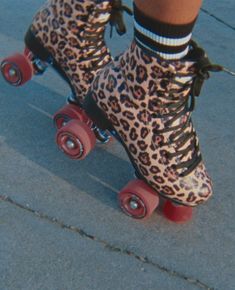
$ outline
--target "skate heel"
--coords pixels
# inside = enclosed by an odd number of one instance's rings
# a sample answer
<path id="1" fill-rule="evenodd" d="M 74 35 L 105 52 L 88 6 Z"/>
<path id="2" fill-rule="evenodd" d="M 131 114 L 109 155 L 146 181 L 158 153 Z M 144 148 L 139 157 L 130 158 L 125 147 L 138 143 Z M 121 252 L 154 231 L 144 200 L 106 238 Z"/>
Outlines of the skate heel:
<path id="1" fill-rule="evenodd" d="M 83 104 L 83 108 L 89 117 L 98 128 L 104 131 L 107 130 L 111 132 L 114 130 L 112 125 L 109 120 L 108 120 L 103 112 L 97 105 L 94 99 L 93 98 L 92 93 L 93 92 L 89 91 L 85 99 Z"/>
<path id="2" fill-rule="evenodd" d="M 69 79 L 59 64 L 58 64 L 53 56 L 43 45 L 35 36 L 31 30 L 30 27 L 26 33 L 24 41 L 29 50 L 36 56 L 35 64 L 37 73 L 38 75 L 40 72 L 40 70 L 37 68 L 40 67 L 36 64 L 41 63 L 49 65 L 47 66 L 51 65 L 54 70 L 59 74 L 59 76 L 67 82 L 73 92 L 73 88 Z M 44 71 L 41 72 L 42 74 Z"/>
<path id="3" fill-rule="evenodd" d="M 181 205 L 176 204 L 169 200 L 167 200 L 165 204 L 163 209 L 163 213 L 165 217 L 173 222 L 178 223 L 184 223 L 189 221 L 192 219 L 193 209 L 192 207 Z"/>
<path id="4" fill-rule="evenodd" d="M 112 138 L 109 133 L 113 135 L 114 131 L 112 124 L 107 119 L 105 115 L 102 111 L 97 105 L 95 101 L 92 96 L 92 92 L 90 91 L 89 91 L 85 99 L 83 104 L 83 108 L 91 120 L 94 122 L 93 131 L 98 141 L 99 142 L 105 144 L 111 141 L 113 139 Z M 118 139 L 116 135 L 114 137 Z M 108 130 L 109 132 L 108 134 L 107 132 Z"/>

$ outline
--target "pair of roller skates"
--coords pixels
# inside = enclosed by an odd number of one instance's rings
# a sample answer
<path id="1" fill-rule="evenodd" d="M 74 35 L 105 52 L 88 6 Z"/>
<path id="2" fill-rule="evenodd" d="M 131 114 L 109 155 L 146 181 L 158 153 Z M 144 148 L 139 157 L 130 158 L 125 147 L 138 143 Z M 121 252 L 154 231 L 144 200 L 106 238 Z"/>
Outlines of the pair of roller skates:
<path id="1" fill-rule="evenodd" d="M 68 103 L 53 115 L 54 123 L 57 130 L 56 139 L 57 144 L 61 151 L 71 158 L 80 160 L 85 158 L 94 148 L 98 139 L 102 143 L 108 142 L 111 135 L 120 141 L 120 139 L 112 127 L 108 136 L 106 129 L 102 130 L 92 121 L 83 108 L 70 98 Z M 129 182 L 120 192 L 118 196 L 120 206 L 125 213 L 130 216 L 139 219 L 145 218 L 149 217 L 158 206 L 160 201 L 159 196 L 155 190 L 154 190 L 144 181 L 140 177 Z M 1 63 L 1 71 L 3 76 L 7 82 L 14 86 L 21 86 L 30 80 L 36 75 L 42 75 L 50 64 L 50 61 L 46 61 L 41 59 L 37 56 L 26 46 L 23 54 L 17 53 L 4 59 Z M 185 222 L 192 218 L 192 207 L 179 206 L 169 201 L 166 202 L 164 211 L 165 215 L 174 222 Z M 99 134 L 97 137 L 97 130 L 99 130 Z"/>
<path id="2" fill-rule="evenodd" d="M 135 170 L 136 179 L 132 180 L 118 193 L 119 205 L 126 214 L 137 219 L 148 218 L 160 204 L 160 198 L 163 203 L 163 213 L 166 218 L 177 223 L 188 222 L 192 217 L 194 207 L 207 201 L 212 196 L 212 183 L 204 165 L 200 151 L 198 138 L 191 119 L 191 114 L 195 106 L 195 98 L 199 96 L 203 82 L 209 78 L 211 72 L 226 70 L 222 66 L 211 63 L 203 49 L 198 46 L 196 42 L 191 41 L 188 55 L 183 60 L 167 61 L 147 53 L 133 41 L 129 49 L 124 53 L 116 58 L 97 74 L 83 102 L 83 110 L 79 111 L 76 108 L 76 116 L 64 126 L 57 131 L 56 140 L 59 148 L 68 156 L 75 159 L 83 159 L 95 148 L 96 140 L 92 124 L 96 124 L 101 130 L 109 132 L 124 147 Z"/>
<path id="3" fill-rule="evenodd" d="M 104 143 L 109 141 L 110 135 L 114 136 L 124 147 L 132 163 L 136 173 L 136 179 L 129 182 L 118 194 L 120 206 L 127 215 L 140 219 L 149 217 L 159 205 L 160 197 L 164 199 L 163 213 L 170 220 L 176 222 L 186 222 L 192 218 L 193 207 L 206 201 L 212 194 L 212 183 L 206 171 L 199 149 L 198 139 L 191 120 L 195 96 L 199 95 L 203 81 L 209 77 L 209 71 L 223 70 L 220 66 L 212 65 L 203 50 L 191 41 L 189 53 L 183 60 L 173 61 L 166 61 L 148 54 L 133 41 L 129 49 L 123 54 L 113 60 L 104 42 L 105 25 L 110 21 L 120 34 L 126 31 L 122 19 L 122 11 L 131 12 L 118 1 L 94 1 L 85 1 L 79 4 L 71 0 L 62 1 L 52 0 L 39 11 L 25 37 L 26 47 L 23 54 L 16 54 L 3 60 L 1 64 L 1 71 L 5 79 L 14 86 L 21 86 L 35 75 L 43 74 L 48 65 L 52 65 L 70 85 L 73 97 L 68 99 L 68 103 L 54 115 L 54 122 L 57 128 L 56 141 L 59 148 L 72 159 L 84 159 L 95 146 L 97 139 Z"/>
<path id="4" fill-rule="evenodd" d="M 95 147 L 97 139 L 102 142 L 105 143 L 109 141 L 110 135 L 112 135 L 120 141 L 114 130 L 111 130 L 109 135 L 103 130 L 98 129 L 94 122 L 89 118 L 84 109 L 79 106 L 70 99 L 69 103 L 55 113 L 53 118 L 55 126 L 57 130 L 56 138 L 56 142 L 61 151 L 71 158 L 81 160 L 85 158 Z M 157 193 L 140 178 L 130 181 L 125 188 L 121 190 L 118 196 L 119 202 L 122 209 L 127 215 L 140 219 L 149 217 L 159 204 L 159 197 Z M 14 86 L 21 86 L 33 78 L 33 76 L 43 74 L 49 65 L 49 63 L 40 59 L 36 56 L 26 47 L 23 54 L 17 53 L 4 59 L 1 64 L 1 72 L 7 82 Z M 173 221 L 186 221 L 190 219 L 192 214 L 191 208 L 183 208 L 183 213 L 175 212 L 172 203 L 168 202 L 168 205 L 165 210 Z M 97 137 L 97 128 L 101 134 Z"/>

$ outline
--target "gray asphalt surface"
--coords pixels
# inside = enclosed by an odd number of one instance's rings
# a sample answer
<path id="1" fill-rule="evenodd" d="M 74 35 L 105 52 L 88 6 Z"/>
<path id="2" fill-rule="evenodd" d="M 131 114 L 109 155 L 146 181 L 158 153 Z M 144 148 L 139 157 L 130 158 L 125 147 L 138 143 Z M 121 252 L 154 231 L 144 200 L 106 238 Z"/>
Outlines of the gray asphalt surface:
<path id="1" fill-rule="evenodd" d="M 200 140 L 201 148 L 208 170 L 214 181 L 215 194 L 208 203 L 197 208 L 193 220 L 186 225 L 176 225 L 164 219 L 157 210 L 148 221 L 136 221 L 124 215 L 119 208 L 117 202 L 117 193 L 133 176 L 133 170 L 122 148 L 117 142 L 107 145 L 100 145 L 82 162 L 70 160 L 57 149 L 54 139 L 55 131 L 52 121 L 52 116 L 63 104 L 70 90 L 54 71 L 49 70 L 42 77 L 38 77 L 20 88 L 10 87 L 0 76 L 0 255 L 0 290 L 120 290 L 179 290 L 204 289 L 235 290 L 235 226 L 234 217 L 235 197 L 234 193 L 235 183 L 235 136 L 234 132 L 235 120 L 235 78 L 223 73 L 215 74 L 207 81 L 197 102 L 193 118 Z M 217 2 L 210 0 L 204 2 L 193 36 L 207 51 L 212 60 L 235 71 L 235 2 L 231 0 Z M 23 37 L 33 15 L 44 1 L 16 0 L 0 0 L 0 59 L 15 52 L 23 49 Z M 115 35 L 108 43 L 114 55 L 127 48 L 132 38 L 132 19 L 127 16 L 128 32 L 124 37 L 120 38 Z"/>

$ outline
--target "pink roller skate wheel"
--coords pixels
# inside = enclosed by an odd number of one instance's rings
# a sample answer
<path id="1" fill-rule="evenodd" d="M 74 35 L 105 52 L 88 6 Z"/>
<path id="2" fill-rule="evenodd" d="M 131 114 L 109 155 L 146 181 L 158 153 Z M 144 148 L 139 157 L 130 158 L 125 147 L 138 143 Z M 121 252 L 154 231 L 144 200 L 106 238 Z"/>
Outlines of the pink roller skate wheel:
<path id="1" fill-rule="evenodd" d="M 67 104 L 57 112 L 55 114 L 53 118 L 54 120 L 55 127 L 58 129 L 62 128 L 67 123 L 71 120 L 74 119 L 81 121 L 91 126 L 92 122 L 85 113 L 79 106 L 71 104 Z"/>
<path id="2" fill-rule="evenodd" d="M 91 130 L 88 125 L 80 121 L 75 120 L 71 120 L 64 126 L 60 129 L 58 131 L 56 137 L 56 142 L 59 148 L 68 156 L 73 159 L 84 159 L 95 146 L 96 142 L 96 138 Z"/>
<path id="3" fill-rule="evenodd" d="M 170 220 L 176 223 L 183 223 L 188 221 L 191 220 L 193 211 L 192 207 L 182 205 L 178 205 L 169 200 L 167 200 L 164 206 L 163 211 L 165 217 Z"/>
<path id="4" fill-rule="evenodd" d="M 31 79 L 33 75 L 33 69 L 30 62 L 25 55 L 17 53 L 5 59 L 1 62 L 1 70 L 2 74 L 6 81 L 12 85 L 16 86 L 20 86 L 22 85 Z"/>
<path id="5" fill-rule="evenodd" d="M 142 180 L 137 179 L 129 182 L 119 193 L 118 197 L 120 206 L 123 211 L 128 215 L 132 217 L 137 219 L 141 219 L 148 218 L 153 212 L 159 204 L 159 198 L 156 192 L 151 188 Z"/>

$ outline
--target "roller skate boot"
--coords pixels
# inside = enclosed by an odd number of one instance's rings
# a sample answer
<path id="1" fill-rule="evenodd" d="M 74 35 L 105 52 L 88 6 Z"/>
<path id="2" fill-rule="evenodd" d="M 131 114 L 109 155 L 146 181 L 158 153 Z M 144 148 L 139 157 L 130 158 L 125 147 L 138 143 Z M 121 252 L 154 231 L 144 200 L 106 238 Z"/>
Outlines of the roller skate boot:
<path id="1" fill-rule="evenodd" d="M 131 15 L 131 11 L 118 0 L 113 1 L 105 0 L 73 1 L 75 0 L 49 0 L 36 14 L 25 36 L 25 43 L 26 47 L 23 54 L 17 53 L 5 59 L 1 62 L 1 71 L 6 81 L 15 86 L 20 86 L 27 82 L 35 75 L 42 74 L 50 64 L 54 68 L 69 85 L 71 89 L 73 97 L 73 105 L 77 104 L 79 112 L 85 95 L 97 72 L 111 60 L 110 52 L 105 43 L 104 36 L 106 24 L 110 23 L 111 27 L 115 27 L 117 31 L 121 36 L 126 30 L 122 16 L 124 10 Z M 58 125 L 66 123 L 66 120 L 57 122 L 58 117 L 55 113 L 55 125 L 59 129 Z M 69 119 L 71 115 L 64 115 L 65 119 Z M 65 110 L 68 114 L 68 105 Z M 101 133 L 101 141 L 103 141 L 103 137 Z M 60 118 L 62 113 L 60 109 Z M 73 106 L 72 111 L 75 111 Z"/>
<path id="2" fill-rule="evenodd" d="M 195 98 L 199 95 L 203 81 L 209 78 L 209 71 L 222 71 L 222 66 L 211 64 L 203 49 L 197 46 L 195 42 L 191 41 L 187 55 L 182 60 L 164 60 L 157 56 L 151 55 L 139 47 L 134 40 L 131 46 L 124 54 L 117 57 L 100 72 L 94 81 L 84 103 L 86 114 L 103 130 L 108 130 L 118 139 L 125 149 L 133 165 L 138 179 L 130 182 L 119 194 L 119 200 L 121 207 L 125 213 L 136 218 L 144 218 L 150 216 L 153 211 L 159 203 L 159 196 L 166 200 L 163 210 L 165 216 L 175 222 L 185 222 L 192 218 L 192 208 L 207 201 L 212 196 L 212 182 L 205 168 L 199 148 L 199 141 L 191 119 L 191 114 L 194 108 Z"/>

